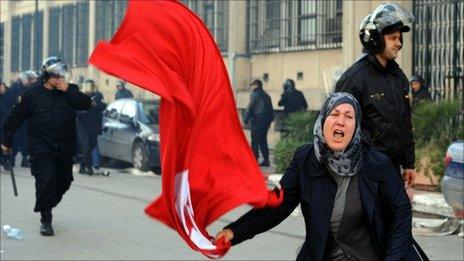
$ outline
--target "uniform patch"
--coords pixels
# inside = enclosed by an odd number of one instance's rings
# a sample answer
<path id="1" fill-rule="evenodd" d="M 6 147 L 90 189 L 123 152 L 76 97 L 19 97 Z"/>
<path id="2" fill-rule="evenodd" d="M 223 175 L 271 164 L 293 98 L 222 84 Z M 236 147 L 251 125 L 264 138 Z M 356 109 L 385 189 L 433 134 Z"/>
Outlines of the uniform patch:
<path id="1" fill-rule="evenodd" d="M 22 96 L 18 96 L 17 101 L 18 104 L 21 103 L 22 99 Z"/>

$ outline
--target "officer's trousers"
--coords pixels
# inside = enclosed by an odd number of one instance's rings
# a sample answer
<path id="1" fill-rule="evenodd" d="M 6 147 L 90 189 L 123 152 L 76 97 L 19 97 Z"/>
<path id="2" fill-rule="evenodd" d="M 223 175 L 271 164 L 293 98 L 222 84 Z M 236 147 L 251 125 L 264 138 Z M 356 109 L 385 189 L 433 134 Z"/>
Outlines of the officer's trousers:
<path id="1" fill-rule="evenodd" d="M 269 151 L 268 147 L 267 136 L 270 124 L 265 120 L 260 120 L 262 121 L 256 121 L 252 123 L 251 130 L 251 146 L 254 154 L 257 160 L 258 160 L 259 156 L 259 151 L 261 151 L 263 158 L 268 161 L 269 159 Z"/>
<path id="2" fill-rule="evenodd" d="M 38 155 L 31 156 L 31 174 L 35 177 L 36 197 L 36 203 L 34 209 L 35 212 L 50 210 L 60 202 L 64 194 L 69 188 L 73 180 L 73 176 L 72 172 L 73 162 L 72 158 L 62 158 L 49 154 L 40 154 Z"/>
<path id="3" fill-rule="evenodd" d="M 98 133 L 95 131 L 86 130 L 85 128 L 79 127 L 78 131 L 78 135 L 81 152 L 82 154 L 81 165 L 83 165 L 89 169 L 91 169 L 93 165 L 92 152 L 97 145 L 97 139 Z"/>

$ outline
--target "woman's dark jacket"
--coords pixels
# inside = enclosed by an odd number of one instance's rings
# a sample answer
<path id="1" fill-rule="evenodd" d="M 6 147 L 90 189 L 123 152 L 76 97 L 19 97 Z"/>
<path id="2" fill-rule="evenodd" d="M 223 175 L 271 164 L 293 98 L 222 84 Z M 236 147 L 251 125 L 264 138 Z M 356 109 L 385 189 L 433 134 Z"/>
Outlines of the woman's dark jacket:
<path id="1" fill-rule="evenodd" d="M 317 161 L 312 144 L 300 147 L 296 152 L 290 164 L 280 182 L 284 192 L 284 202 L 277 208 L 254 209 L 247 213 L 238 220 L 226 227 L 234 231 L 233 245 L 251 238 L 255 235 L 266 231 L 277 225 L 290 215 L 300 202 L 305 222 L 306 234 L 305 241 L 298 255 L 297 260 L 324 260 L 330 228 L 330 222 L 337 189 L 337 185 L 324 166 Z M 423 253 L 413 239 L 411 231 L 412 227 L 412 218 L 411 205 L 404 188 L 404 184 L 395 171 L 387 156 L 371 149 L 366 149 L 363 155 L 362 167 L 358 174 L 358 178 L 361 201 L 374 247 L 380 258 L 386 260 L 421 260 L 416 249 Z"/>

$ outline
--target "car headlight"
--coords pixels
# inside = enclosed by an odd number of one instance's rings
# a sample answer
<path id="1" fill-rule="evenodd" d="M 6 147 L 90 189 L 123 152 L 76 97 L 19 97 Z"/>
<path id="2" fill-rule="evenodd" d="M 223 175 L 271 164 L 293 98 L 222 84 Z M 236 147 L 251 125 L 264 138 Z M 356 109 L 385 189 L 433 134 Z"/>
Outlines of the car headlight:
<path id="1" fill-rule="evenodd" d="M 160 140 L 160 135 L 158 133 L 154 133 L 150 135 L 149 135 L 147 139 L 150 141 L 154 141 L 159 142 Z"/>

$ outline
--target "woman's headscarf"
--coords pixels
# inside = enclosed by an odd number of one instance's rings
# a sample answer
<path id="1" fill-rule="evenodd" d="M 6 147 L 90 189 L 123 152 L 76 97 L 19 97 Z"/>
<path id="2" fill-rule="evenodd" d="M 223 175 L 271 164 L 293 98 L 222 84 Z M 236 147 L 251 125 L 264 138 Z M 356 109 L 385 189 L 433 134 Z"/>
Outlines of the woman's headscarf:
<path id="1" fill-rule="evenodd" d="M 331 169 L 335 173 L 341 176 L 353 176 L 359 171 L 362 153 L 361 138 L 361 109 L 356 99 L 351 94 L 343 92 L 338 92 L 330 96 L 324 104 L 320 112 L 314 127 L 314 147 L 317 160 Z M 323 133 L 323 128 L 326 118 L 334 108 L 343 103 L 347 103 L 352 105 L 355 111 L 356 122 L 354 134 L 349 144 L 343 151 L 337 152 L 332 151 L 327 145 Z"/>

